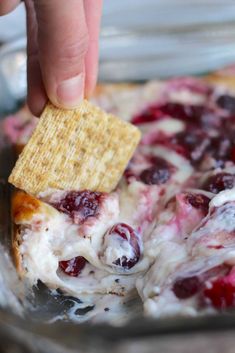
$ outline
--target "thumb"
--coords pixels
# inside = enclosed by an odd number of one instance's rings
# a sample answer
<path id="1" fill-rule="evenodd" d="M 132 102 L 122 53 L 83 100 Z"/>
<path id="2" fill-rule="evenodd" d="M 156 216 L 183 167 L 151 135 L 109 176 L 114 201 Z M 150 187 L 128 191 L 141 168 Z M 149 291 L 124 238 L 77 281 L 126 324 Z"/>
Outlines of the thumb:
<path id="1" fill-rule="evenodd" d="M 55 105 L 64 108 L 73 108 L 77 106 L 82 99 L 84 94 L 85 72 L 85 57 L 88 46 L 88 35 L 83 4 L 83 0 L 71 0 L 67 1 L 49 0 L 34 0 L 34 4 L 38 23 L 38 53 L 42 76 L 46 91 L 49 98 Z"/>

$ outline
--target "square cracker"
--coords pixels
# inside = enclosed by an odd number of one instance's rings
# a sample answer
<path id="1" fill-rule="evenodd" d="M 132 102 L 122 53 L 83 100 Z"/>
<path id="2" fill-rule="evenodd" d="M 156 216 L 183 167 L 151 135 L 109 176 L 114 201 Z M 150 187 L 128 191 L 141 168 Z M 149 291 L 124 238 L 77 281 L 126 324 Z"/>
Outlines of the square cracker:
<path id="1" fill-rule="evenodd" d="M 9 178 L 9 182 L 30 194 L 35 195 L 50 188 L 65 190 L 88 190 L 104 192 L 111 192 L 116 186 L 140 139 L 140 132 L 135 126 L 123 121 L 112 115 L 106 113 L 99 108 L 84 100 L 78 108 L 73 110 L 63 110 L 55 107 L 50 103 L 48 103 L 31 138 L 25 147 L 18 160 Z"/>

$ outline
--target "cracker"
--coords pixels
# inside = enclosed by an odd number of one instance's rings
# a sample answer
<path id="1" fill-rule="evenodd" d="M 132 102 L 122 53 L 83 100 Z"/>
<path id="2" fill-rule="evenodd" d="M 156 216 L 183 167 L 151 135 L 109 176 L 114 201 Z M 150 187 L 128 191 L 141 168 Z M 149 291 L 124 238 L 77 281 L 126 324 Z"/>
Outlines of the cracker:
<path id="1" fill-rule="evenodd" d="M 64 110 L 54 107 L 50 102 L 46 107 L 32 136 L 28 143 L 23 150 L 9 178 L 9 182 L 21 189 L 33 195 L 37 195 L 41 192 L 51 188 L 65 190 L 88 190 L 104 192 L 110 192 L 115 188 L 140 139 L 140 132 L 135 126 L 123 121 L 112 115 L 106 113 L 99 108 L 84 100 L 78 108 L 73 110 Z"/>

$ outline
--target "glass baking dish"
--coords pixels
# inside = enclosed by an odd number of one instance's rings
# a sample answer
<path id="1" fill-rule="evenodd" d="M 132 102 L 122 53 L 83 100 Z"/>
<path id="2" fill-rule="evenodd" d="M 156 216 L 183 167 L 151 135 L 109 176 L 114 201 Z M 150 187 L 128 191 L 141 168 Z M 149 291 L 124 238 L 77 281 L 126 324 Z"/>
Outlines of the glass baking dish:
<path id="1" fill-rule="evenodd" d="M 111 352 L 151 352 L 187 352 L 190 345 L 190 352 L 203 352 L 211 350 L 227 352 L 231 351 L 235 326 L 235 317 L 233 312 L 226 314 L 189 318 L 176 317 L 172 318 L 151 320 L 138 316 L 122 326 L 113 326 L 106 324 L 82 323 L 78 325 L 68 322 L 59 322 L 47 323 L 51 312 L 54 316 L 61 314 L 61 307 L 64 312 L 71 307 L 68 299 L 59 297 L 54 300 L 43 287 L 37 298 L 37 309 L 31 310 L 30 305 L 30 297 L 28 305 L 24 299 L 25 293 L 29 293 L 18 279 L 13 266 L 7 254 L 10 254 L 12 225 L 11 218 L 11 187 L 6 181 L 15 159 L 14 150 L 1 135 L 0 142 L 0 209 L 0 235 L 1 239 L 0 252 L 0 264 L 1 268 L 0 279 L 0 302 L 1 306 L 0 313 L 0 352 L 11 352 L 15 350 L 22 353 L 33 352 L 47 353 L 66 352 Z"/>
<path id="2" fill-rule="evenodd" d="M 0 131 L 0 234 L 1 238 L 0 251 L 1 272 L 0 277 L 0 352 L 38 352 L 42 353 L 71 352 L 111 352 L 115 353 L 148 352 L 193 352 L 231 352 L 234 344 L 235 317 L 233 311 L 217 315 L 185 318 L 181 317 L 162 319 L 146 319 L 139 315 L 122 326 L 114 326 L 106 324 L 83 323 L 77 324 L 63 321 L 47 323 L 51 313 L 55 316 L 61 308 L 65 311 L 70 308 L 69 298 L 65 300 L 58 295 L 55 299 L 42 287 L 37 299 L 37 309 L 32 310 L 30 305 L 32 298 L 24 299 L 28 291 L 19 280 L 10 259 L 12 226 L 11 217 L 11 198 L 12 190 L 6 180 L 14 163 L 15 157 L 14 149 L 5 140 Z M 112 27 L 111 17 L 118 11 L 113 1 L 113 9 L 108 12 L 110 19 L 105 15 L 101 39 L 100 81 L 124 82 L 143 81 L 158 77 L 165 77 L 189 74 L 201 74 L 235 61 L 234 39 L 235 29 L 233 21 L 235 17 L 235 8 L 231 2 L 225 0 L 223 8 L 218 0 L 213 3 L 217 6 L 217 16 L 201 17 L 201 22 L 196 21 L 185 1 L 175 1 L 176 7 L 168 14 L 172 20 L 174 11 L 184 8 L 184 14 L 190 13 L 191 18 L 186 18 L 184 25 L 172 21 L 170 26 L 161 21 L 156 26 L 156 19 L 150 17 L 149 25 L 143 20 L 142 27 L 136 25 L 139 14 L 142 10 L 141 1 L 137 1 L 137 19 L 125 27 Z M 25 68 L 26 59 L 25 52 L 26 39 L 22 37 L 0 49 L 0 114 L 13 111 L 25 98 L 26 91 Z M 197 4 L 194 0 L 193 4 L 199 18 L 201 9 L 206 5 L 208 10 L 213 5 L 211 1 Z M 222 8 L 225 20 L 224 23 L 218 15 Z M 155 1 L 148 1 L 152 7 L 157 6 Z M 167 13 L 162 4 L 161 15 Z M 186 58 L 185 63 L 181 62 L 184 56 Z"/>

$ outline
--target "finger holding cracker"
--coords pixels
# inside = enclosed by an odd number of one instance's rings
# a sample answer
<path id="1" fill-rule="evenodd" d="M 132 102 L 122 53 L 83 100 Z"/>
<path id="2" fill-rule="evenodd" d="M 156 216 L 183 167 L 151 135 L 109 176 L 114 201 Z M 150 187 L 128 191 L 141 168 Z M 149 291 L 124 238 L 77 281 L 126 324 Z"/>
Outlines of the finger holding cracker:
<path id="1" fill-rule="evenodd" d="M 49 189 L 72 190 L 86 190 L 105 192 L 110 192 L 115 188 L 136 148 L 140 138 L 140 132 L 135 126 L 123 121 L 112 115 L 106 113 L 99 108 L 84 100 L 78 108 L 73 110 L 61 110 L 48 103 L 31 138 L 21 154 L 9 178 L 9 182 L 28 193 L 36 196 L 40 193 Z"/>

